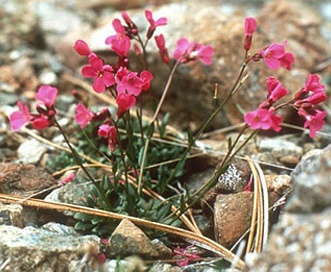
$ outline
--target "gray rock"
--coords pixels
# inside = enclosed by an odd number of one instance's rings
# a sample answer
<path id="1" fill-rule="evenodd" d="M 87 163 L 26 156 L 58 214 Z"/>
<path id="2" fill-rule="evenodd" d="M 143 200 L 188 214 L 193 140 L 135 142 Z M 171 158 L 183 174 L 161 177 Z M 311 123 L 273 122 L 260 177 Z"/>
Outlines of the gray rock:
<path id="1" fill-rule="evenodd" d="M 313 150 L 304 156 L 293 172 L 291 178 L 293 185 L 293 191 L 288 202 L 285 206 L 285 211 L 278 222 L 274 227 L 266 247 L 261 254 L 247 255 L 246 260 L 250 272 L 271 271 L 320 271 L 325 272 L 330 271 L 331 265 L 331 180 L 330 172 L 331 170 L 331 144 L 323 150 Z"/>
<path id="2" fill-rule="evenodd" d="M 137 256 L 132 256 L 126 258 L 122 260 L 111 260 L 107 259 L 106 261 L 98 271 L 103 272 L 116 272 L 120 271 L 131 272 L 142 272 L 149 271 L 145 265 L 143 260 Z"/>
<path id="3" fill-rule="evenodd" d="M 0 5 L 1 11 L 1 18 L 2 22 L 6 22 L 2 26 L 2 30 L 0 36 L 0 47 L 2 52 L 7 51 L 21 47 L 25 47 L 27 43 L 35 46 L 39 48 L 42 43 L 38 26 L 38 22 L 37 18 L 33 12 L 28 8 L 27 1 L 14 0 L 10 1 L 2 0 Z"/>
<path id="4" fill-rule="evenodd" d="M 37 164 L 40 160 L 43 154 L 47 151 L 47 147 L 43 144 L 35 139 L 31 139 L 21 144 L 17 151 L 19 160 L 24 164 Z"/>
<path id="5" fill-rule="evenodd" d="M 306 155 L 302 161 L 296 167 L 292 174 L 292 179 L 294 191 L 285 209 L 290 212 L 303 213 L 318 212 L 326 208 L 331 206 L 331 175 L 330 177 L 331 169 L 331 144 L 322 151 L 318 150 L 309 152 L 310 156 Z"/>
<path id="6" fill-rule="evenodd" d="M 78 205 L 84 206 L 88 206 L 86 198 L 86 196 L 90 194 L 91 192 L 91 185 L 90 183 L 86 183 L 78 184 L 74 182 L 71 182 L 59 188 L 54 190 L 44 198 L 47 201 L 61 203 L 73 204 Z M 74 214 L 75 213 L 69 211 L 65 211 L 64 214 L 68 216 L 73 216 Z"/>
<path id="7" fill-rule="evenodd" d="M 6 83 L 0 83 L 0 105 L 3 106 L 13 104 L 17 102 L 17 95 L 13 93 L 10 93 L 2 92 L 3 90 L 6 91 L 8 86 Z"/>
<path id="8" fill-rule="evenodd" d="M 16 204 L 12 204 L 8 205 L 2 204 L 0 201 L 0 225 L 10 225 L 15 226 L 20 228 L 24 227 L 25 223 L 24 217 L 22 213 L 23 209 L 22 205 Z"/>
<path id="9" fill-rule="evenodd" d="M 326 272 L 330 271 L 331 265 L 331 241 L 330 237 L 331 229 L 331 208 L 328 208 L 322 212 L 314 214 L 295 214 L 287 213 L 283 215 L 278 223 L 273 230 L 266 248 L 260 255 L 247 255 L 246 260 L 250 272 L 261 272 L 300 271 L 313 271 Z"/>
<path id="10" fill-rule="evenodd" d="M 71 181 L 63 186 L 59 188 L 54 190 L 49 194 L 45 198 L 46 201 L 61 203 L 73 204 L 83 206 L 89 206 L 87 200 L 87 196 L 91 194 L 91 189 L 92 191 L 93 186 L 92 182 L 87 178 L 85 173 L 80 168 L 75 174 L 75 178 Z M 93 169 L 88 169 L 89 173 L 95 178 L 100 177 L 106 172 L 101 169 L 95 172 Z M 75 213 L 69 211 L 65 211 L 64 214 L 70 216 L 71 216 Z"/>
<path id="11" fill-rule="evenodd" d="M 52 71 L 47 69 L 43 69 L 45 70 L 42 70 L 39 76 L 39 79 L 42 84 L 51 85 L 56 85 L 54 84 L 58 83 L 57 75 Z"/>
<path id="12" fill-rule="evenodd" d="M 98 253 L 99 238 L 93 235 L 79 236 L 73 229 L 73 228 L 54 223 L 50 223 L 39 229 L 32 227 L 26 227 L 22 229 L 12 226 L 0 226 L 0 259 L 4 264 L 1 271 L 29 271 L 42 272 L 65 271 L 91 271 L 93 259 L 90 252 Z M 79 270 L 75 269 L 69 269 L 71 262 L 79 260 L 85 262 L 84 269 Z M 89 258 L 83 257 L 88 255 Z"/>
<path id="13" fill-rule="evenodd" d="M 40 28 L 44 35 L 48 46 L 53 47 L 57 44 L 59 38 L 75 28 L 81 27 L 84 23 L 82 18 L 74 12 L 70 10 L 59 7 L 48 1 L 49 2 L 30 2 L 29 8 L 33 11 L 36 15 L 38 19 Z"/>
<path id="14" fill-rule="evenodd" d="M 155 264 L 150 268 L 150 272 L 181 272 L 182 270 L 181 268 L 172 266 L 173 265 L 161 263 L 157 263 Z"/>
<path id="15" fill-rule="evenodd" d="M 264 138 L 259 141 L 258 145 L 260 152 L 271 152 L 274 158 L 282 160 L 282 158 L 289 156 L 291 156 L 295 157 L 299 159 L 303 154 L 303 148 L 297 145 L 295 142 L 296 139 L 291 138 L 287 135 L 288 136 L 284 136 L 269 138 Z"/>

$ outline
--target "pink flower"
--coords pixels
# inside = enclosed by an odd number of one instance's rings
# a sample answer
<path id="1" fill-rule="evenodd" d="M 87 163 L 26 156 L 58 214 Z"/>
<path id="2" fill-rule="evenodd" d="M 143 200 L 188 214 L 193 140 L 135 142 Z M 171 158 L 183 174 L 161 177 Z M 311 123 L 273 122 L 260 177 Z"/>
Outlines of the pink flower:
<path id="1" fill-rule="evenodd" d="M 125 67 L 121 66 L 117 71 L 115 76 L 116 80 L 117 80 L 121 81 L 125 75 L 126 76 L 129 72 L 128 69 Z"/>
<path id="2" fill-rule="evenodd" d="M 19 109 L 18 111 L 14 111 L 9 117 L 10 124 L 13 131 L 18 131 L 20 128 L 31 120 L 31 117 L 28 106 L 24 105 L 20 100 L 19 102 L 18 100 L 17 105 Z"/>
<path id="3" fill-rule="evenodd" d="M 97 93 L 101 93 L 105 91 L 106 87 L 114 85 L 115 81 L 113 73 L 113 68 L 109 65 L 104 65 L 104 64 L 103 60 L 93 53 L 92 52 L 89 56 L 89 65 L 84 66 L 82 69 L 82 73 L 84 77 L 90 78 L 94 78 L 93 88 Z"/>
<path id="4" fill-rule="evenodd" d="M 36 97 L 39 103 L 36 106 L 38 114 L 30 114 L 27 106 L 24 106 L 20 100 L 17 104 L 20 110 L 13 112 L 10 116 L 10 122 L 11 126 L 14 131 L 18 131 L 22 126 L 28 122 L 31 122 L 33 128 L 40 130 L 50 126 L 54 123 L 54 116 L 56 112 L 54 108 L 54 103 L 58 92 L 57 88 L 52 87 L 47 85 L 42 85 L 38 90 Z"/>
<path id="5" fill-rule="evenodd" d="M 325 111 L 316 110 L 314 114 L 309 114 L 306 112 L 303 111 L 305 110 L 300 109 L 298 112 L 299 115 L 304 116 L 306 120 L 304 124 L 305 129 L 306 128 L 309 127 L 310 131 L 310 137 L 313 138 L 317 135 L 315 134 L 322 129 L 326 122 L 324 120 L 327 114 L 327 112 Z"/>
<path id="6" fill-rule="evenodd" d="M 134 106 L 136 102 L 136 98 L 132 95 L 129 95 L 125 93 L 119 93 L 116 99 L 116 102 L 118 106 L 118 110 L 117 114 L 118 118 L 122 116 L 122 114 Z"/>
<path id="7" fill-rule="evenodd" d="M 283 45 L 277 44 L 271 44 L 268 48 L 263 51 L 262 52 L 262 56 L 267 66 L 271 69 L 277 69 L 280 67 L 280 63 L 279 59 L 283 57 L 285 53 L 285 50 Z"/>
<path id="8" fill-rule="evenodd" d="M 291 69 L 291 66 L 294 62 L 294 57 L 292 53 L 289 53 L 285 52 L 286 40 L 282 45 L 276 43 L 272 44 L 262 51 L 261 54 L 267 66 L 271 69 L 278 69 L 279 67 L 283 67 L 289 70 Z"/>
<path id="9" fill-rule="evenodd" d="M 75 178 L 75 174 L 76 173 L 72 172 L 66 175 L 66 176 L 61 179 L 59 183 L 62 185 L 64 185 L 68 183 L 74 179 Z"/>
<path id="10" fill-rule="evenodd" d="M 164 34 L 160 34 L 160 35 L 154 37 L 156 42 L 156 44 L 159 50 L 159 53 L 163 62 L 168 63 L 169 63 L 169 56 L 168 51 L 165 45 L 165 39 L 163 35 Z"/>
<path id="11" fill-rule="evenodd" d="M 138 33 L 138 29 L 134 22 L 132 20 L 126 12 L 122 12 L 122 17 L 124 20 L 127 26 L 125 27 L 126 33 L 130 39 L 132 37 L 137 35 Z"/>
<path id="12" fill-rule="evenodd" d="M 155 29 L 159 26 L 166 25 L 167 23 L 167 18 L 163 17 L 160 18 L 155 21 L 153 18 L 153 15 L 151 11 L 150 10 L 146 10 L 145 12 L 145 16 L 150 25 L 147 32 L 146 36 L 149 40 L 151 38 L 154 33 Z"/>
<path id="13" fill-rule="evenodd" d="M 91 52 L 89 47 L 85 41 L 81 40 L 77 40 L 74 45 L 73 48 L 78 54 L 84 56 L 88 56 Z"/>
<path id="14" fill-rule="evenodd" d="M 325 92 L 325 87 L 324 85 L 320 83 L 320 77 L 316 74 L 309 74 L 308 78 L 305 84 L 305 87 L 304 87 L 307 92 L 311 92 L 315 93 L 320 92 Z"/>
<path id="15" fill-rule="evenodd" d="M 143 86 L 142 84 L 141 89 L 143 91 L 146 91 L 150 89 L 150 83 L 153 78 L 153 75 L 148 71 L 142 71 L 140 74 L 140 78 L 143 82 Z"/>
<path id="16" fill-rule="evenodd" d="M 272 100 L 273 103 L 277 101 L 281 98 L 288 94 L 290 92 L 285 88 L 283 87 L 280 81 L 273 77 L 268 77 L 267 80 L 268 98 L 268 99 Z"/>
<path id="17" fill-rule="evenodd" d="M 116 77 L 116 82 L 117 84 L 116 89 L 118 93 L 126 93 L 130 95 L 138 96 L 141 93 L 142 87 L 144 84 L 143 80 L 139 78 L 139 77 L 137 72 L 129 72 L 125 75 L 121 77 L 123 78 L 119 79 L 120 78 Z"/>
<path id="18" fill-rule="evenodd" d="M 51 126 L 51 124 L 49 120 L 46 115 L 42 114 L 38 116 L 37 116 L 32 119 L 32 126 L 34 129 L 41 130 L 46 128 L 50 126 Z"/>
<path id="19" fill-rule="evenodd" d="M 47 85 L 43 85 L 41 86 L 40 86 L 36 95 L 36 98 L 41 102 L 48 108 L 50 108 L 54 106 L 54 104 L 58 91 L 58 89 L 54 87 Z"/>
<path id="20" fill-rule="evenodd" d="M 315 105 L 315 106 L 324 101 L 328 98 L 325 92 L 325 87 L 324 85 L 320 83 L 320 79 L 318 75 L 314 74 L 309 74 L 308 78 L 304 87 L 294 95 L 295 102 L 294 103 L 295 106 L 299 106 L 304 105 L 305 107 L 309 106 L 307 104 L 308 102 L 311 106 Z"/>
<path id="21" fill-rule="evenodd" d="M 92 119 L 94 115 L 93 113 L 89 111 L 90 110 L 83 105 L 84 104 L 79 103 L 76 107 L 76 112 L 75 117 L 74 117 L 77 124 L 80 125 L 81 128 L 84 128 Z"/>
<path id="22" fill-rule="evenodd" d="M 98 134 L 100 137 L 107 138 L 109 136 L 110 130 L 111 127 L 107 124 L 102 124 L 104 125 L 99 126 L 98 130 Z"/>
<path id="23" fill-rule="evenodd" d="M 115 30 L 116 34 L 111 36 L 107 37 L 105 43 L 110 46 L 112 50 L 116 52 L 119 56 L 127 56 L 130 49 L 131 43 L 130 39 L 126 35 L 125 29 L 124 27 L 121 23 L 119 19 L 114 19 L 112 23 L 113 26 Z"/>
<path id="24" fill-rule="evenodd" d="M 138 55 L 141 55 L 143 52 L 141 48 L 140 48 L 138 44 L 135 43 L 133 47 L 134 52 Z"/>
<path id="25" fill-rule="evenodd" d="M 258 108 L 257 110 L 249 112 L 246 113 L 244 117 L 245 122 L 253 129 L 257 130 L 258 129 L 267 130 L 272 129 L 278 132 L 281 130 L 280 123 L 281 125 L 282 120 L 281 116 L 275 114 L 273 109 L 268 109 Z"/>
<path id="26" fill-rule="evenodd" d="M 291 53 L 287 52 L 286 51 L 284 55 L 280 60 L 279 58 L 280 64 L 280 66 L 288 70 L 291 70 L 291 67 L 294 62 L 295 62 L 294 55 Z"/>
<path id="27" fill-rule="evenodd" d="M 246 51 L 250 49 L 252 40 L 253 33 L 255 32 L 257 24 L 256 21 L 256 19 L 252 17 L 247 17 L 246 19 L 245 17 L 244 30 L 245 37 L 244 40 L 244 48 Z"/>
<path id="28" fill-rule="evenodd" d="M 91 113 L 93 114 L 92 121 L 103 121 L 107 119 L 110 119 L 111 117 L 111 113 L 110 113 L 108 108 L 106 107 L 101 110 L 102 111 L 95 113 Z"/>
<path id="29" fill-rule="evenodd" d="M 115 146 L 117 142 L 116 133 L 116 128 L 113 126 L 108 125 L 110 124 L 104 124 L 100 126 L 99 125 L 98 134 L 99 136 L 105 138 L 107 138 L 108 142 L 108 147 L 109 147 L 111 151 L 113 151 L 115 150 Z"/>
<path id="30" fill-rule="evenodd" d="M 294 105 L 299 106 L 297 105 L 302 105 L 303 107 L 307 107 L 308 105 L 313 106 L 315 106 L 324 101 L 328 98 L 325 92 L 319 92 L 317 93 L 313 93 L 309 96 L 306 98 L 295 102 Z"/>
<path id="31" fill-rule="evenodd" d="M 122 17 L 127 25 L 135 25 L 131 18 L 129 16 L 126 12 L 122 12 Z"/>
<path id="32" fill-rule="evenodd" d="M 314 94 L 319 93 L 325 93 L 325 87 L 324 85 L 320 83 L 320 77 L 316 74 L 309 74 L 306 82 L 304 88 L 303 88 L 293 96 L 297 100 L 305 98 L 308 95 L 312 93 Z"/>
<path id="33" fill-rule="evenodd" d="M 196 250 L 192 249 L 191 245 L 186 248 L 180 248 L 178 247 L 173 250 L 173 251 L 175 254 L 175 259 L 178 259 L 178 261 L 176 261 L 176 264 L 180 267 L 182 267 L 188 265 L 190 261 L 196 261 L 200 259 L 201 257 L 197 254 Z"/>
<path id="34" fill-rule="evenodd" d="M 208 65 L 212 63 L 212 56 L 214 52 L 214 51 L 213 47 L 209 45 L 205 46 L 202 45 L 194 42 L 190 43 L 186 38 L 182 38 L 177 41 L 177 46 L 173 54 L 175 60 L 179 60 L 183 63 L 185 63 L 198 59 L 205 64 Z"/>

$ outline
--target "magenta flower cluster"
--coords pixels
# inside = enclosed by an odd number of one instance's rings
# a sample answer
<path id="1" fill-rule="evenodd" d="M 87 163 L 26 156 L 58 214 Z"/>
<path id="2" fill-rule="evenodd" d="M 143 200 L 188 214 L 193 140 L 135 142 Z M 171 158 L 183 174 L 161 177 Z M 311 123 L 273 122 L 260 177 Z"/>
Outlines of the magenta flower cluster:
<path id="1" fill-rule="evenodd" d="M 327 96 L 325 92 L 325 87 L 322 83 L 321 85 L 319 76 L 315 74 L 310 74 L 305 85 L 301 90 L 294 94 L 294 97 L 284 105 L 292 107 L 297 110 L 297 114 L 305 118 L 304 128 L 310 128 L 310 136 L 315 137 L 317 131 L 321 130 L 325 123 L 326 111 L 322 111 L 317 108 L 318 104 L 326 100 Z M 266 100 L 260 104 L 257 110 L 246 113 L 244 117 L 246 123 L 252 128 L 266 130 L 272 129 L 278 132 L 281 130 L 280 125 L 282 121 L 282 117 L 275 113 L 277 107 L 273 107 L 273 104 L 290 92 L 283 87 L 281 83 L 273 77 L 269 77 L 267 80 L 268 95 Z"/>
<path id="2" fill-rule="evenodd" d="M 29 108 L 20 101 L 17 103 L 19 110 L 12 113 L 9 118 L 10 124 L 13 130 L 14 131 L 18 131 L 21 127 L 30 122 L 33 128 L 40 130 L 53 125 L 54 121 L 54 117 L 56 113 L 54 106 L 55 100 L 58 92 L 57 88 L 46 85 L 40 86 L 36 95 L 37 102 L 36 107 L 36 113 L 30 113 Z"/>
<path id="3" fill-rule="evenodd" d="M 310 137 L 315 137 L 316 133 L 321 130 L 325 123 L 326 111 L 322 111 L 318 109 L 319 104 L 327 99 L 324 85 L 320 83 L 320 79 L 318 75 L 314 74 L 309 74 L 305 85 L 301 90 L 297 92 L 291 100 L 275 107 L 274 104 L 280 99 L 290 93 L 278 80 L 273 77 L 268 77 L 266 85 L 268 93 L 265 101 L 261 103 L 255 111 L 247 112 L 244 117 L 245 122 L 253 129 L 267 130 L 272 129 L 278 133 L 281 129 L 282 116 L 276 114 L 276 110 L 282 106 L 289 106 L 295 109 L 299 115 L 305 118 L 304 128 L 310 128 Z M 257 61 L 263 59 L 267 67 L 271 69 L 277 69 L 281 67 L 290 70 L 295 60 L 293 54 L 285 51 L 286 41 L 282 44 L 274 43 L 268 46 L 248 59 L 249 60 Z M 250 49 L 253 34 L 256 29 L 256 21 L 253 17 L 245 18 L 245 23 L 244 30 L 245 34 L 244 45 L 246 52 Z"/>
<path id="4" fill-rule="evenodd" d="M 91 51 L 87 43 L 82 40 L 77 40 L 73 48 L 78 54 L 88 57 L 89 64 L 82 67 L 82 76 L 93 79 L 93 89 L 98 93 L 102 93 L 108 89 L 110 89 L 112 95 L 115 97 L 118 108 L 117 115 L 119 119 L 122 115 L 136 104 L 136 98 L 143 92 L 149 90 L 153 75 L 148 71 L 134 72 L 129 70 L 129 62 L 128 55 L 132 44 L 131 41 L 141 41 L 138 28 L 126 12 L 121 13 L 125 24 L 124 26 L 119 19 L 114 19 L 112 25 L 116 33 L 106 38 L 105 43 L 117 54 L 119 58 L 116 65 L 105 64 L 104 60 L 95 53 Z M 174 59 L 183 63 L 199 59 L 206 64 L 211 64 L 211 57 L 213 53 L 213 48 L 196 43 L 190 43 L 186 39 L 182 39 L 177 42 L 177 47 L 174 53 Z M 162 26 L 167 24 L 167 19 L 163 17 L 156 20 L 154 20 L 152 12 L 146 9 L 145 14 L 146 19 L 149 23 L 149 27 L 146 33 L 146 44 L 139 44 L 144 47 L 153 36 L 157 27 Z M 76 122 L 83 128 L 95 118 L 96 113 L 92 113 L 82 104 L 77 105 L 75 118 Z M 113 150 L 116 143 L 116 131 L 109 120 L 99 127 L 98 135 L 102 137 L 108 138 L 109 147 Z M 163 34 L 154 37 L 154 38 L 163 62 L 169 63 L 170 59 Z M 144 50 L 134 43 L 134 51 L 140 55 Z"/>
<path id="5" fill-rule="evenodd" d="M 106 38 L 105 43 L 119 56 L 115 65 L 108 64 L 98 55 L 90 50 L 86 42 L 82 40 L 76 41 L 73 48 L 79 55 L 87 57 L 89 63 L 82 67 L 82 76 L 93 79 L 92 87 L 96 93 L 102 93 L 108 90 L 114 97 L 118 107 L 117 118 L 120 118 L 136 104 L 138 95 L 149 90 L 153 75 L 146 70 L 140 72 L 130 71 L 128 55 L 133 41 L 135 42 L 133 50 L 137 53 L 145 52 L 147 43 L 153 36 L 157 28 L 167 24 L 167 19 L 163 17 L 155 20 L 151 11 L 145 10 L 145 16 L 149 25 L 144 44 L 139 34 L 139 29 L 126 12 L 121 13 L 125 25 L 118 19 L 114 19 L 112 23 L 115 34 Z M 297 110 L 298 114 L 305 119 L 304 127 L 310 129 L 310 136 L 313 137 L 321 130 L 325 123 L 326 112 L 319 109 L 319 104 L 327 99 L 325 91 L 325 86 L 320 83 L 319 75 L 310 74 L 304 87 L 294 95 L 290 101 L 277 105 L 278 101 L 290 93 L 275 77 L 268 77 L 266 85 L 267 89 L 267 98 L 253 111 L 247 112 L 244 117 L 245 122 L 253 129 L 267 130 L 271 129 L 277 132 L 281 130 L 282 117 L 275 112 L 282 106 L 289 106 Z M 39 88 L 36 96 L 37 102 L 36 113 L 30 113 L 29 108 L 20 101 L 18 103 L 19 110 L 14 112 L 10 116 L 10 123 L 15 132 L 27 123 L 31 123 L 32 127 L 36 129 L 42 129 L 54 125 L 56 111 L 54 105 L 58 91 L 55 87 L 44 85 Z M 244 47 L 247 57 L 247 62 L 263 60 L 267 67 L 271 69 L 277 69 L 281 67 L 290 70 L 295 60 L 293 54 L 285 50 L 287 41 L 282 44 L 272 43 L 255 54 L 249 55 L 248 52 L 251 47 L 253 35 L 257 27 L 255 18 L 247 17 L 244 24 Z M 84 104 L 80 103 L 76 106 L 75 122 L 82 128 L 92 121 L 97 120 L 105 122 L 98 128 L 98 135 L 108 139 L 109 149 L 114 150 L 117 140 L 116 131 L 112 117 L 107 108 L 97 113 L 91 112 Z M 198 60 L 207 65 L 211 64 L 214 50 L 211 45 L 203 45 L 197 42 L 191 42 L 184 38 L 177 40 L 177 45 L 173 53 L 173 58 L 180 64 Z M 170 59 L 164 35 L 160 34 L 154 37 L 162 62 L 169 63 Z"/>
<path id="6" fill-rule="evenodd" d="M 153 14 L 150 10 L 146 10 L 145 15 L 146 19 L 149 24 L 146 34 L 146 42 L 142 43 L 138 28 L 126 12 L 121 13 L 125 24 L 124 26 L 120 19 L 114 19 L 112 23 L 115 33 L 105 39 L 105 44 L 118 55 L 118 59 L 115 65 L 108 64 L 97 54 L 91 50 L 86 42 L 82 40 L 77 40 L 72 48 L 80 55 L 87 57 L 89 63 L 81 68 L 82 75 L 93 80 L 92 86 L 95 93 L 102 93 L 108 90 L 115 99 L 118 107 L 117 118 L 121 118 L 123 114 L 132 108 L 136 104 L 137 98 L 141 93 L 149 90 L 153 76 L 150 72 L 146 70 L 139 72 L 129 71 L 129 60 L 128 56 L 132 45 L 132 41 L 136 42 L 133 49 L 137 53 L 145 52 L 145 48 L 148 42 L 153 36 L 157 28 L 167 24 L 167 19 L 163 17 L 155 20 Z M 13 130 L 18 131 L 25 123 L 31 123 L 33 128 L 38 129 L 42 129 L 54 125 L 55 120 L 54 118 L 55 112 L 54 104 L 58 91 L 55 87 L 49 86 L 41 86 L 36 96 L 38 102 L 36 110 L 38 114 L 30 114 L 28 107 L 19 101 L 18 106 L 19 110 L 12 113 L 10 117 L 10 122 Z M 79 103 L 76 107 L 75 121 L 82 128 L 92 121 L 103 121 L 104 123 L 98 127 L 98 136 L 108 139 L 108 145 L 111 150 L 114 150 L 117 140 L 116 130 L 114 124 L 114 122 L 107 108 L 99 112 L 91 112 L 83 103 Z M 173 54 L 175 60 L 181 63 L 186 63 L 190 61 L 199 60 L 206 64 L 211 64 L 212 60 L 213 49 L 210 45 L 204 46 L 195 42 L 190 43 L 187 39 L 180 39 L 177 43 L 177 47 Z M 160 56 L 163 62 L 169 63 L 170 59 L 166 45 L 165 37 L 161 34 L 154 37 L 156 45 L 159 50 Z"/>

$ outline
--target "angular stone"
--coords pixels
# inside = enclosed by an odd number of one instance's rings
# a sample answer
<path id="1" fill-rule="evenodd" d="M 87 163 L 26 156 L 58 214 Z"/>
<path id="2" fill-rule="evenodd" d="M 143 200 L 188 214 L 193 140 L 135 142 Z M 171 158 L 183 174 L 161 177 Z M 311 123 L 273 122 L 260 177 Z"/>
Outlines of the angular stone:
<path id="1" fill-rule="evenodd" d="M 214 206 L 214 220 L 215 238 L 222 246 L 229 247 L 239 239 L 249 227 L 251 223 L 252 212 L 253 208 L 253 198 L 254 194 L 251 192 L 242 192 L 235 194 L 223 195 L 219 195 L 216 199 Z"/>
<path id="2" fill-rule="evenodd" d="M 114 231 L 111 236 L 109 242 L 109 249 L 108 251 L 111 256 L 119 256 L 124 257 L 132 255 L 145 256 L 143 257 L 150 258 L 157 255 L 157 253 L 152 243 L 143 231 L 134 225 L 130 220 L 124 219 L 120 223 Z"/>

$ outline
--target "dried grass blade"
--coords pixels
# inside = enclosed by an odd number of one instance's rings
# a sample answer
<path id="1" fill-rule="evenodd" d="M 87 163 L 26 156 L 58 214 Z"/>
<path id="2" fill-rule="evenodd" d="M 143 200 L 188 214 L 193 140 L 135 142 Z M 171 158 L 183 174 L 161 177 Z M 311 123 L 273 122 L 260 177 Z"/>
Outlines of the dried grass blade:
<path id="1" fill-rule="evenodd" d="M 269 230 L 269 198 L 266 180 L 263 172 L 260 166 L 257 162 L 254 162 L 254 164 L 258 172 L 261 184 L 262 193 L 263 201 L 263 206 L 262 204 L 263 210 L 263 221 L 264 225 L 263 230 L 263 238 L 262 247 L 265 246 L 268 238 Z"/>
<path id="2" fill-rule="evenodd" d="M 38 199 L 32 199 L 24 200 L 24 198 L 20 196 L 10 195 L 4 194 L 0 194 L 0 201 L 6 203 L 18 203 L 22 205 L 27 206 L 45 209 L 61 211 L 69 211 L 88 214 L 118 220 L 128 219 L 135 224 L 145 227 L 157 230 L 166 232 L 171 234 L 176 235 L 184 239 L 192 240 L 197 242 L 197 244 L 201 244 L 208 248 L 213 249 L 213 252 L 217 253 L 227 261 L 231 263 L 236 262 L 236 267 L 240 269 L 245 269 L 245 263 L 234 254 L 230 251 L 214 241 L 204 236 L 198 235 L 190 231 L 179 228 L 158 223 L 138 218 L 105 211 L 76 205 L 68 204 L 64 204 L 46 201 Z"/>

